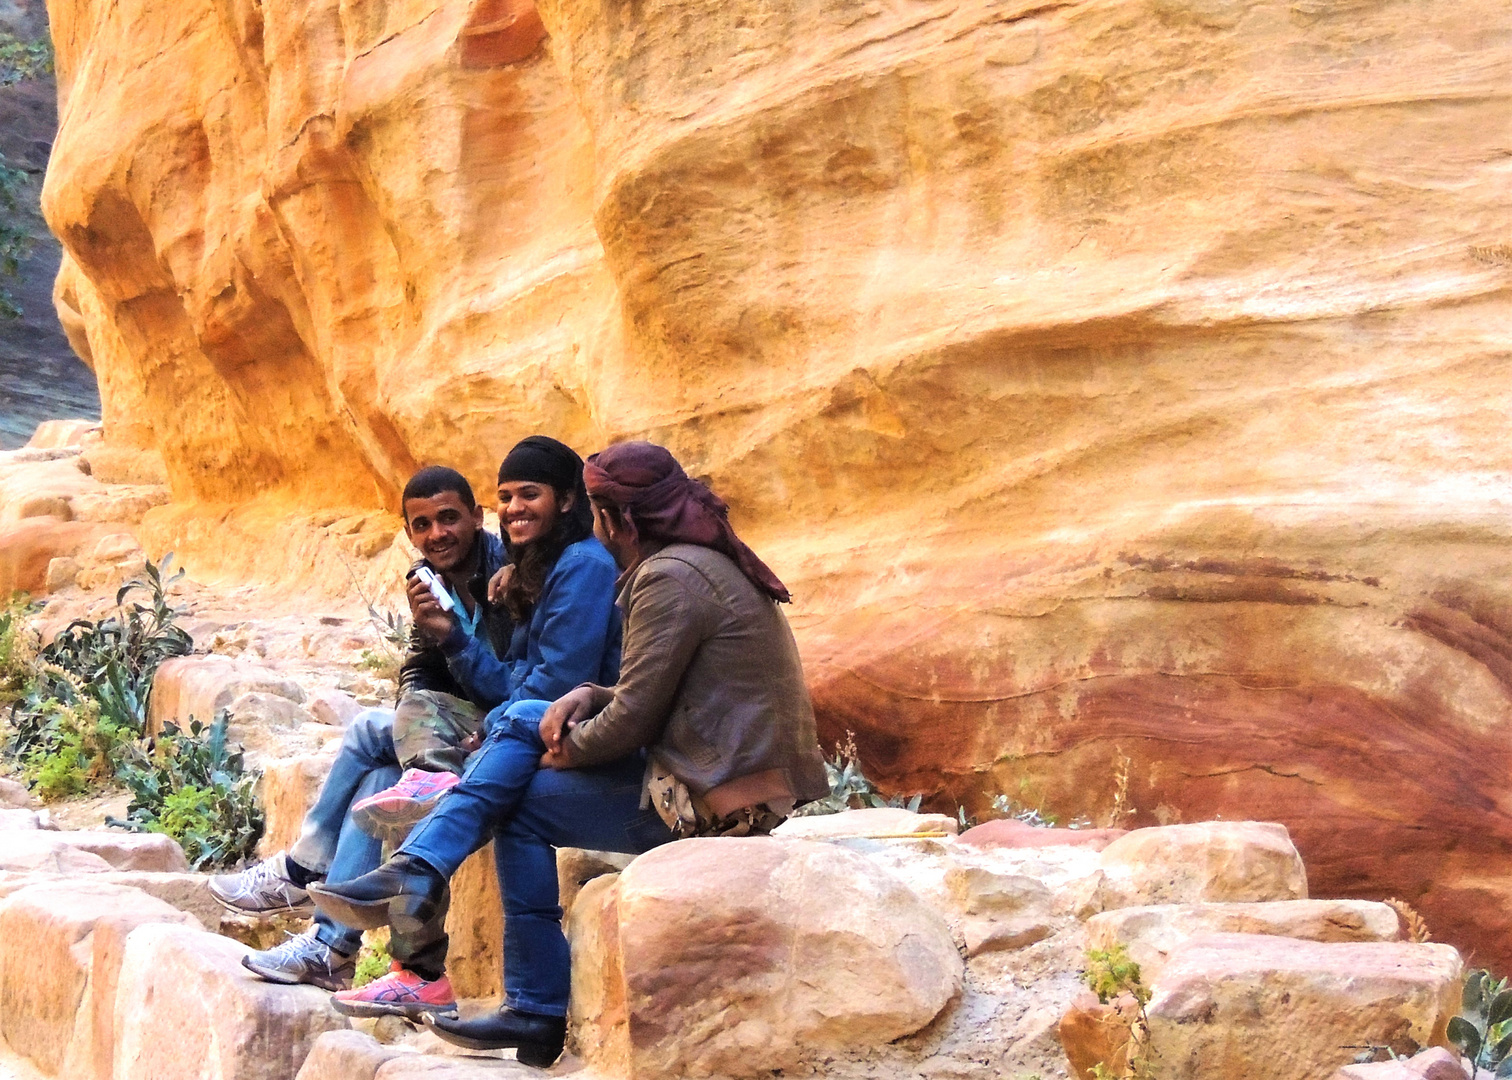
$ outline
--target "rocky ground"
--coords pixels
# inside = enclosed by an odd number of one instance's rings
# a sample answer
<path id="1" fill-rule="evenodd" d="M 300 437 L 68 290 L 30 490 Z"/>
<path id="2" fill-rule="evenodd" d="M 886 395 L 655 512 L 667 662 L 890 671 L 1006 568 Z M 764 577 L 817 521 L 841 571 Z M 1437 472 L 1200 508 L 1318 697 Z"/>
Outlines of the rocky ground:
<path id="1" fill-rule="evenodd" d="M 1156 1073 L 1162 1080 L 1328 1080 L 1366 1044 L 1407 1052 L 1441 1044 L 1458 1007 L 1463 962 L 1451 946 L 1409 941 L 1396 910 L 1376 902 L 1308 899 L 1307 870 L 1282 825 L 1215 821 L 1123 831 L 1042 829 L 1004 820 L 960 833 L 950 817 L 870 810 L 790 821 L 775 838 L 684 841 L 633 860 L 564 851 L 560 865 L 574 954 L 573 1052 L 552 1071 L 618 1078 L 799 1076 L 853 1080 L 1086 1077 L 1097 1062 L 1117 1063 L 1130 1026 L 1129 1000 L 1100 1003 L 1082 984 L 1089 949 L 1123 945 L 1142 968 Z M 365 1080 L 528 1072 L 505 1055 L 463 1054 L 399 1020 L 349 1026 L 319 990 L 265 985 L 240 968 L 243 951 L 297 925 L 267 928 L 225 916 L 172 840 L 102 829 L 104 815 L 122 811 L 123 795 L 39 809 L 21 787 L 4 784 L 0 832 L 0 1029 L 16 1075 L 141 1080 Z M 172 589 L 197 650 L 160 668 L 149 711 L 153 726 L 229 713 L 233 734 L 263 774 L 267 853 L 291 841 L 353 715 L 392 698 L 392 656 L 365 602 L 299 604 L 265 590 L 185 579 Z M 133 526 L 164 494 L 151 483 L 107 483 L 81 469 L 90 436 L 77 430 L 0 460 L 0 520 L 56 534 L 78 524 L 98 532 L 66 554 L 40 547 L 47 600 L 35 623 L 45 637 L 76 617 L 98 617 L 114 603 L 114 588 L 142 564 Z M 452 978 L 469 1009 L 486 1007 L 499 988 L 499 904 L 483 851 L 454 882 Z"/>

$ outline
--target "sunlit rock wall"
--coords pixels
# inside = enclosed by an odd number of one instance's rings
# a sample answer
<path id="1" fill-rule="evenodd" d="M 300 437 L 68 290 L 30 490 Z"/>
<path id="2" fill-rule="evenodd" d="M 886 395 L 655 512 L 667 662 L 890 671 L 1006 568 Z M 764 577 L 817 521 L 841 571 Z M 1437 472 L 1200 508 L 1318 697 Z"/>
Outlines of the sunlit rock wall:
<path id="1" fill-rule="evenodd" d="M 980 810 L 994 791 L 1067 817 L 1110 813 L 1124 757 L 1134 821 L 1263 816 L 1288 823 L 1312 868 L 1314 894 L 1403 895 L 1480 961 L 1512 963 L 1512 372 L 1512 28 L 1499 5 L 1471 0 L 871 0 L 504 0 L 52 0 L 63 106 L 44 207 L 68 254 L 56 293 L 64 322 L 100 372 L 108 440 L 162 451 L 177 502 L 148 515 L 164 545 L 194 533 L 204 565 L 235 563 L 234 524 L 331 506 L 383 507 L 415 464 L 451 461 L 482 483 L 514 438 L 543 429 L 588 450 L 625 435 L 664 440 L 731 499 L 738 524 L 796 589 L 794 614 L 827 736 L 853 729 L 876 779 Z"/>

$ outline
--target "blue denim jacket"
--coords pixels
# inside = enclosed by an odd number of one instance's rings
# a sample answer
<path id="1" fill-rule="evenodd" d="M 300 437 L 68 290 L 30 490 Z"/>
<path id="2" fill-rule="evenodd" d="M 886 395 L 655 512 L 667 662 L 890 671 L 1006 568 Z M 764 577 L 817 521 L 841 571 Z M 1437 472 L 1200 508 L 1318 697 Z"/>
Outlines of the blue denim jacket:
<path id="1" fill-rule="evenodd" d="M 442 646 L 449 668 L 459 682 L 473 690 L 474 700 L 488 708 L 533 699 L 552 701 L 585 682 L 612 686 L 618 677 L 622 638 L 622 616 L 615 603 L 615 584 L 619 571 L 613 559 L 596 538 L 590 537 L 568 546 L 548 575 L 527 625 L 516 625 L 507 654 L 501 661 L 485 641 L 465 634 L 458 627 Z"/>

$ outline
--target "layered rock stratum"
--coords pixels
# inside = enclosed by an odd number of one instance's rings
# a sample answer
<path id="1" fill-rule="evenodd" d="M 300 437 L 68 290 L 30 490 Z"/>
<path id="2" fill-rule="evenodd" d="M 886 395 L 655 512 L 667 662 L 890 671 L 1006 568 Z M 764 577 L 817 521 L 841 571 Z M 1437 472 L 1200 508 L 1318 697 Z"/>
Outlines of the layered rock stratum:
<path id="1" fill-rule="evenodd" d="M 874 780 L 980 811 L 996 792 L 1068 817 L 1134 810 L 1126 825 L 1243 817 L 1285 821 L 1308 862 L 1312 894 L 1409 898 L 1439 934 L 1491 964 L 1512 964 L 1512 626 L 1508 353 L 1512 48 L 1496 5 L 1442 0 L 1065 0 L 647 0 L 631 5 L 573 0 L 138 0 L 51 0 L 62 109 L 43 207 L 66 252 L 55 296 L 70 339 L 100 375 L 105 435 L 93 475 L 131 477 L 160 456 L 173 499 L 133 526 L 150 553 L 175 548 L 195 573 L 331 594 L 349 585 L 334 555 L 381 566 L 397 487 L 418 463 L 452 462 L 488 491 L 493 466 L 516 437 L 545 430 L 586 451 L 625 436 L 663 440 L 731 501 L 735 521 L 796 592 L 793 614 L 826 737 L 853 730 Z"/>

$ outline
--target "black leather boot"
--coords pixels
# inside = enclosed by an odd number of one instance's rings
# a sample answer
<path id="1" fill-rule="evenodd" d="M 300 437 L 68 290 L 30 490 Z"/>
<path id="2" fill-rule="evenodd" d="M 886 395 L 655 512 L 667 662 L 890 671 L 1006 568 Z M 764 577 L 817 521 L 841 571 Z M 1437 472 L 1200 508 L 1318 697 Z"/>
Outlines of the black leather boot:
<path id="1" fill-rule="evenodd" d="M 449 900 L 449 884 L 436 870 L 423 861 L 404 854 L 400 854 L 372 872 L 342 883 L 312 883 L 309 887 L 310 896 L 321 910 L 339 922 L 355 928 L 372 929 L 395 923 L 418 925 L 432 920 L 445 909 Z"/>
<path id="2" fill-rule="evenodd" d="M 565 1018 L 518 1012 L 502 1007 L 496 1012 L 465 1021 L 432 1014 L 424 1017 L 424 1022 L 446 1041 L 474 1050 L 516 1048 L 518 1062 L 545 1069 L 557 1060 L 564 1048 L 566 1025 Z"/>

